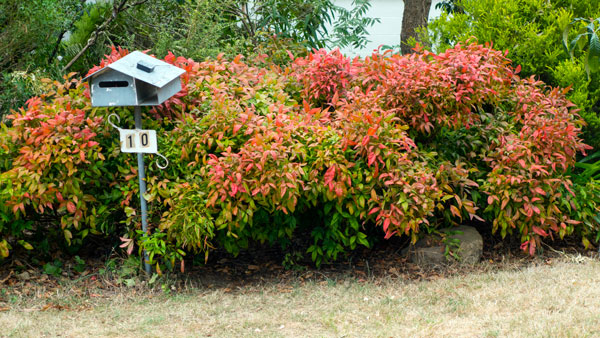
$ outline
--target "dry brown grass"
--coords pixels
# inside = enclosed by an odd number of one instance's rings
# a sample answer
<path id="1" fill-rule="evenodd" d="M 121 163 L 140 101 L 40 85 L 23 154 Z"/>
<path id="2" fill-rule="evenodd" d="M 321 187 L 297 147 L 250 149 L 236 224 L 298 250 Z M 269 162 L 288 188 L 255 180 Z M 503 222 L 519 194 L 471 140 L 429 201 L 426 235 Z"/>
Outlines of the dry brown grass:
<path id="1" fill-rule="evenodd" d="M 58 306 L 46 309 L 32 299 L 15 299 L 10 310 L 0 313 L 0 336 L 112 336 L 127 337 L 150 336 L 201 336 L 224 337 L 254 336 L 263 337 L 406 337 L 421 336 L 484 337 L 488 336 L 543 337 L 583 337 L 600 336 L 600 261 L 579 256 L 568 256 L 551 262 L 516 269 L 471 273 L 425 281 L 410 281 L 388 277 L 361 282 L 349 277 L 336 280 L 255 284 L 243 286 L 232 290 L 228 288 L 195 288 L 180 292 L 150 292 L 134 295 L 126 290 L 98 295 L 73 296 L 67 287 L 50 296 Z"/>

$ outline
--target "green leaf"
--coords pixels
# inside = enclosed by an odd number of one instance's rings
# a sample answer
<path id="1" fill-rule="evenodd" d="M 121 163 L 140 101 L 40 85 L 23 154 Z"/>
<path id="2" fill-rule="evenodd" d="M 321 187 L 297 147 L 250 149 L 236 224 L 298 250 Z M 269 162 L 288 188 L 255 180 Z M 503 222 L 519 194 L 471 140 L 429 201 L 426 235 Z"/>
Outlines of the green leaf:
<path id="1" fill-rule="evenodd" d="M 69 245 L 71 244 L 71 240 L 73 237 L 72 232 L 71 234 L 70 230 L 66 229 L 62 232 L 64 232 L 64 236 L 66 240 Z"/>
<path id="2" fill-rule="evenodd" d="M 594 159 L 599 158 L 600 158 L 600 151 L 598 151 L 593 154 L 587 156 L 579 161 L 578 163 L 583 163 L 588 162 Z"/>
<path id="3" fill-rule="evenodd" d="M 596 72 L 600 65 L 600 39 L 596 33 L 593 33 L 590 38 L 590 44 L 588 54 L 588 61 L 589 67 L 592 72 Z"/>
<path id="4" fill-rule="evenodd" d="M 147 192 L 143 194 L 144 199 L 148 202 L 151 202 L 153 200 L 154 194 L 149 193 L 151 192 Z"/>
<path id="5" fill-rule="evenodd" d="M 588 24 L 586 27 L 587 31 L 591 34 L 593 34 L 595 32 L 595 28 L 594 21 L 589 20 L 588 22 L 587 20 Z"/>
<path id="6" fill-rule="evenodd" d="M 8 257 L 9 253 L 10 246 L 6 240 L 2 240 L 1 242 L 0 240 L 0 257 L 4 257 L 4 258 Z"/>
<path id="7" fill-rule="evenodd" d="M 585 69 L 587 76 L 588 80 L 591 80 L 590 73 L 589 58 L 590 54 L 588 53 L 584 59 L 584 63 Z"/>
<path id="8" fill-rule="evenodd" d="M 134 209 L 130 207 L 125 207 L 125 212 L 127 217 L 130 217 L 136 213 L 135 209 Z"/>
<path id="9" fill-rule="evenodd" d="M 33 250 L 33 246 L 27 242 L 26 242 L 23 240 L 19 240 L 18 243 L 26 249 L 29 250 Z"/>
<path id="10" fill-rule="evenodd" d="M 572 23 L 569 23 L 565 28 L 562 35 L 563 37 L 563 45 L 565 49 L 569 54 L 570 52 L 568 37 L 569 33 Z"/>
<path id="11" fill-rule="evenodd" d="M 585 40 L 581 40 L 581 38 L 588 35 L 587 31 L 578 35 L 572 40 L 571 41 L 568 50 L 570 54 L 571 58 L 573 58 L 573 52 L 577 46 L 581 47 L 582 49 L 586 42 Z M 583 42 L 583 46 L 582 44 Z"/>
<path id="12" fill-rule="evenodd" d="M 157 279 L 160 276 L 156 273 L 155 274 L 154 272 L 152 276 L 148 282 L 149 285 L 150 283 L 150 285 L 154 284 Z"/>

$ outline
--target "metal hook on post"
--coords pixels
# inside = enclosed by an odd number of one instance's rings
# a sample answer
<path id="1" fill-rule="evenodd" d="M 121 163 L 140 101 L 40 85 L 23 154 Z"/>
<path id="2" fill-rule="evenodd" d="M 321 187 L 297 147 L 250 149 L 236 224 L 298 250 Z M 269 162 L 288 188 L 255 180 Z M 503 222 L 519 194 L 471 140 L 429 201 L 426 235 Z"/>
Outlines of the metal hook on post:
<path id="1" fill-rule="evenodd" d="M 113 113 L 111 113 L 107 118 L 107 123 L 113 127 L 114 128 L 118 130 L 122 129 L 121 128 L 114 124 L 111 120 L 111 118 L 116 118 L 118 124 L 120 124 L 120 118 L 117 114 Z"/>
<path id="2" fill-rule="evenodd" d="M 159 153 L 156 153 L 156 155 L 160 157 L 160 158 L 156 160 L 156 164 L 159 169 L 164 170 L 169 164 L 168 158 L 163 155 Z M 160 159 L 161 157 L 164 161 L 164 165 L 162 165 L 159 163 Z"/>

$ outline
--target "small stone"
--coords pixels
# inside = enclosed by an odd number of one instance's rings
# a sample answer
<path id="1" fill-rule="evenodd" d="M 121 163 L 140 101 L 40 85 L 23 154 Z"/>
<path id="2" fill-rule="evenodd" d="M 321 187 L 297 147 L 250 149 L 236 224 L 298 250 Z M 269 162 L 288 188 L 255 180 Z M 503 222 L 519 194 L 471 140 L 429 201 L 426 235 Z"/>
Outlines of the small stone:
<path id="1" fill-rule="evenodd" d="M 22 280 L 26 280 L 30 279 L 30 274 L 26 271 L 25 271 L 21 273 L 16 275 L 17 278 Z"/>

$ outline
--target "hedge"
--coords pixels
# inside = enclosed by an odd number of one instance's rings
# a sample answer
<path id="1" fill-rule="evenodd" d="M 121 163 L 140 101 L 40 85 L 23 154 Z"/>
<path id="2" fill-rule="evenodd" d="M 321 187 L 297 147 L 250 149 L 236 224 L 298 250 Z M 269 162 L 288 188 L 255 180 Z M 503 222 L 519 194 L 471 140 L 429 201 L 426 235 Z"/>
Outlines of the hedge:
<path id="1" fill-rule="evenodd" d="M 533 255 L 544 239 L 577 235 L 587 247 L 598 233 L 600 186 L 594 181 L 581 184 L 570 179 L 576 155 L 589 149 L 580 138 L 582 122 L 575 106 L 565 98 L 565 90 L 550 87 L 532 78 L 521 78 L 504 53 L 483 45 L 459 45 L 438 55 L 422 50 L 406 57 L 384 52 L 362 59 L 346 59 L 339 51 L 317 50 L 305 57 L 292 58 L 288 67 L 266 63 L 265 58 L 225 60 L 221 57 L 201 62 L 168 54 L 164 61 L 185 69 L 183 90 L 164 104 L 144 112 L 144 128 L 158 130 L 160 151 L 170 159 L 171 165 L 163 171 L 150 164 L 147 174 L 150 231 L 144 234 L 139 227 L 137 173 L 133 156 L 119 153 L 118 139 L 106 122 L 108 113 L 118 113 L 124 126 L 133 126 L 132 108 L 91 108 L 87 84 L 72 78 L 50 84 L 54 90 L 28 101 L 27 106 L 13 113 L 0 130 L 0 251 L 5 258 L 19 244 L 29 249 L 36 245 L 34 233 L 71 245 L 82 243 L 90 234 L 120 236 L 127 251 L 146 249 L 157 269 L 183 264 L 185 254 L 207 254 L 220 247 L 233 254 L 258 243 L 280 247 L 289 254 L 305 253 L 318 265 L 331 262 L 360 246 L 371 247 L 377 239 L 408 235 L 414 243 L 419 235 L 458 223 L 477 222 L 521 241 L 523 249 Z M 129 53 L 116 47 L 92 72 Z"/>

